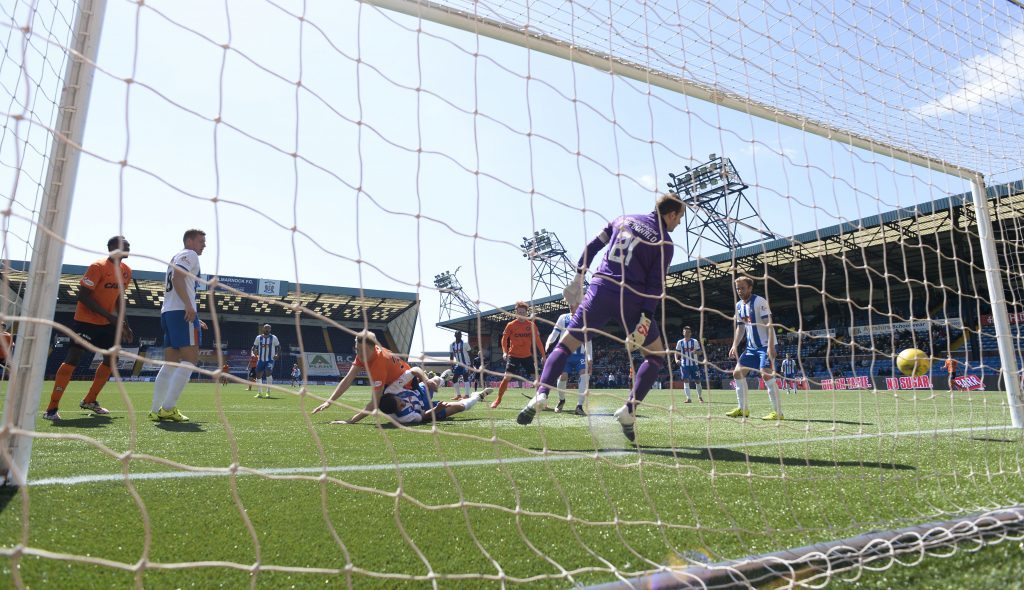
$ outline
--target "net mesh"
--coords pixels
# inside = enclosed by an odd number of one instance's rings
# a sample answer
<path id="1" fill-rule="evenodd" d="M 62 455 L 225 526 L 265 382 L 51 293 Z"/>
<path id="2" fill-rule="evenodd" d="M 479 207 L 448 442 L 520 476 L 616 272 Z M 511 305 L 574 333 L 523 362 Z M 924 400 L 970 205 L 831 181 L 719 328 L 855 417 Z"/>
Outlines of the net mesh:
<path id="1" fill-rule="evenodd" d="M 121 361 L 101 399 L 109 417 L 73 410 L 88 381 L 71 381 L 58 422 L 6 427 L 35 441 L 29 485 L 0 499 L 0 559 L 11 584 L 221 585 L 480 586 L 594 584 L 689 568 L 683 582 L 708 575 L 701 566 L 882 531 L 851 563 L 848 551 L 814 549 L 772 557 L 785 584 L 842 582 L 902 563 L 955 579 L 935 558 L 1019 537 L 1019 518 L 982 515 L 1020 513 L 1021 434 L 1010 426 L 1007 381 L 996 347 L 992 301 L 1006 299 L 1015 345 L 1024 316 L 1019 234 L 1024 205 L 1020 133 L 1024 13 L 1015 3 L 689 3 L 503 2 L 385 3 L 287 2 L 112 2 L 107 6 L 64 263 L 60 291 L 55 318 L 19 318 L 57 112 L 76 4 L 5 1 L 0 5 L 5 43 L 0 73 L 6 111 L 0 144 L 0 186 L 7 187 L 4 233 L 4 318 L 53 324 L 52 376 L 72 341 L 94 353 L 100 349 L 75 335 L 73 312 L 82 273 L 111 234 L 129 238 L 136 277 L 123 293 L 139 341 L 116 346 Z M 498 384 L 505 372 L 499 340 L 514 302 L 535 292 L 534 274 L 518 242 L 542 229 L 556 231 L 572 260 L 616 215 L 647 212 L 668 181 L 721 156 L 735 164 L 751 208 L 776 239 L 765 241 L 753 224 L 735 226 L 737 248 L 699 240 L 688 258 L 680 233 L 656 318 L 670 349 L 688 324 L 706 353 L 689 392 L 674 357 L 639 410 L 636 446 L 626 444 L 613 412 L 623 404 L 642 358 L 625 349 L 622 329 L 597 330 L 583 417 L 572 414 L 580 371 L 570 370 L 565 413 L 541 412 L 529 428 L 514 421 L 533 389 L 515 382 L 499 408 L 488 408 L 495 394 L 451 420 L 406 428 L 374 415 L 357 424 L 328 424 L 359 411 L 370 397 L 361 383 L 322 413 L 312 413 L 351 365 L 353 334 L 366 328 L 412 362 L 446 368 L 452 337 L 429 321 L 441 297 L 429 277 L 453 268 L 481 315 L 445 321 L 481 353 L 480 387 Z M 199 314 L 208 323 L 196 371 L 179 404 L 189 423 L 147 422 L 153 376 L 165 365 L 158 319 L 166 263 L 189 226 L 207 230 Z M 737 403 L 733 387 L 734 276 L 748 275 L 771 306 L 778 355 L 796 361 L 781 402 L 785 421 L 758 419 L 773 409 L 758 380 L 751 379 L 749 418 L 725 417 Z M 723 96 L 777 109 L 783 124 L 514 44 L 551 43 Z M 1004 293 L 989 292 L 970 184 L 945 173 L 939 161 L 985 174 Z M 245 391 L 250 344 L 265 320 L 285 344 L 270 401 Z M 933 159 L 931 168 L 793 129 L 800 119 Z M 557 295 L 530 302 L 542 336 L 547 336 L 565 305 Z M 922 350 L 930 370 L 914 378 L 900 372 L 897 355 L 908 348 Z M 726 571 L 753 585 L 769 580 L 734 563 Z M 956 359 L 962 383 L 947 382 L 946 357 Z M 446 26 L 402 13 L 445 13 Z M 90 380 L 96 362 L 80 365 L 76 378 Z M 538 353 L 514 373 L 543 365 Z M 932 532 L 900 530 L 938 522 Z M 52 385 L 41 385 L 41 413 Z M 287 369 L 301 367 L 294 388 Z"/>

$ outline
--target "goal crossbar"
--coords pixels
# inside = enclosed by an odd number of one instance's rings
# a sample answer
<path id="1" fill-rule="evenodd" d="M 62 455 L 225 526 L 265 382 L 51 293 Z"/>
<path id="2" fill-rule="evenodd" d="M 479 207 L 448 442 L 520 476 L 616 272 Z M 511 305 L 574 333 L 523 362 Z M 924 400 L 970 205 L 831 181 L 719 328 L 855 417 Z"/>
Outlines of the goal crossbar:
<path id="1" fill-rule="evenodd" d="M 601 52 L 571 44 L 546 34 L 514 26 L 428 0 L 358 0 L 363 3 L 519 46 L 544 53 L 688 96 L 841 143 L 932 170 L 969 180 L 985 178 L 982 173 L 941 159 L 917 153 L 784 110 L 737 94 L 733 92 L 680 76 L 676 76 Z"/>

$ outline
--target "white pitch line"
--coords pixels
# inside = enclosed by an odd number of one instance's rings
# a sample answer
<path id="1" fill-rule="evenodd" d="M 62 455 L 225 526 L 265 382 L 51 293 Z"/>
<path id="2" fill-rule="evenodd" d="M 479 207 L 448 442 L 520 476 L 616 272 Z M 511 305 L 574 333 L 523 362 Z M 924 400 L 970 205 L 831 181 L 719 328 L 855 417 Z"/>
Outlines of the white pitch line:
<path id="1" fill-rule="evenodd" d="M 284 475 L 363 472 L 424 469 L 472 467 L 552 461 L 560 461 L 638 455 L 636 450 L 598 451 L 592 454 L 579 453 L 562 454 L 552 450 L 552 454 L 502 459 L 487 459 L 441 462 L 442 461 L 394 464 L 350 465 L 323 467 L 267 468 L 256 470 L 256 473 L 241 472 L 237 475 Z M 1010 426 L 989 426 L 950 429 L 879 433 L 868 433 L 808 438 L 748 442 L 700 447 L 681 447 L 679 451 L 711 449 L 732 449 L 794 444 L 889 437 L 894 438 L 1010 429 Z M 74 485 L 121 481 L 125 478 L 124 474 L 95 474 L 66 477 L 45 478 L 29 481 L 29 487 L 61 485 Z M 224 468 L 215 470 L 133 473 L 127 476 L 134 481 L 173 479 L 200 478 L 230 475 L 229 469 Z"/>

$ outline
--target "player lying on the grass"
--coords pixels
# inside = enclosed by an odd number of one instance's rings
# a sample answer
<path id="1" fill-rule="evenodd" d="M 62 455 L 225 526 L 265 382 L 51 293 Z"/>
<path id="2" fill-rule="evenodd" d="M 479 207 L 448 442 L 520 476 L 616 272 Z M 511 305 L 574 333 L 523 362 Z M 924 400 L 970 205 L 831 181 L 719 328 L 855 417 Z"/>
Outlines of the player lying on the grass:
<path id="1" fill-rule="evenodd" d="M 599 330 L 610 322 L 618 322 L 627 335 L 627 345 L 642 349 L 644 360 L 636 373 L 628 401 L 614 415 L 627 439 L 633 442 L 636 407 L 647 395 L 665 364 L 668 354 L 657 321 L 651 319 L 664 294 L 666 273 L 673 255 L 673 244 L 668 234 L 679 226 L 684 216 L 683 203 L 677 195 L 668 192 L 658 199 L 655 211 L 648 214 L 621 216 L 612 221 L 588 246 L 578 262 L 578 274 L 566 291 L 567 300 L 571 306 L 579 302 L 585 273 L 590 263 L 605 246 L 609 247 L 566 331 L 544 365 L 536 395 L 518 415 L 517 422 L 524 425 L 531 423 L 538 409 L 545 406 L 549 391 L 563 371 L 572 351 L 576 349 L 584 338 L 584 330 Z"/>
<path id="2" fill-rule="evenodd" d="M 699 375 L 699 368 L 704 359 L 704 351 L 699 341 L 692 337 L 692 330 L 690 326 L 685 326 L 683 330 L 683 338 L 677 341 L 675 349 L 675 356 L 679 366 L 680 378 L 683 384 L 685 399 L 685 403 L 692 403 L 691 392 L 691 385 L 695 388 L 700 402 L 704 403 Z"/>
<path id="3" fill-rule="evenodd" d="M 123 236 L 116 236 L 107 241 L 109 256 L 90 265 L 81 280 L 74 318 L 74 331 L 85 341 L 102 350 L 113 348 L 117 338 L 117 327 L 121 325 L 121 340 L 127 343 L 132 341 L 133 334 L 126 319 L 122 319 L 121 306 L 124 292 L 131 282 L 132 271 L 122 260 L 128 256 L 130 245 Z M 61 419 L 58 410 L 60 400 L 86 348 L 71 339 L 66 358 L 58 369 L 50 401 L 42 418 L 55 422 Z M 92 411 L 96 414 L 110 414 L 97 401 L 97 397 L 110 378 L 115 355 L 103 355 L 87 394 L 80 404 L 80 408 Z"/>
<path id="4" fill-rule="evenodd" d="M 435 377 L 417 385 L 413 390 L 404 390 L 396 394 L 385 394 L 381 397 L 379 408 L 382 413 L 389 415 L 400 424 L 416 424 L 433 421 L 440 421 L 462 412 L 470 410 L 480 401 L 484 400 L 492 390 L 488 387 L 481 391 L 471 393 L 463 400 L 447 402 L 441 401 L 432 401 L 432 392 L 437 390 L 442 383 L 439 377 Z"/>
<path id="5" fill-rule="evenodd" d="M 427 375 L 419 368 L 412 369 L 404 360 L 379 344 L 374 334 L 368 330 L 356 333 L 354 349 L 357 358 L 345 376 L 335 388 L 328 400 L 313 410 L 313 414 L 327 409 L 350 388 L 359 374 L 365 370 L 368 375 L 372 388 L 371 399 L 363 410 L 357 413 L 350 421 L 359 421 L 378 407 L 380 397 L 386 393 L 396 393 L 412 387 L 414 376 L 426 382 Z"/>
<path id="6" fill-rule="evenodd" d="M 571 367 L 579 369 L 578 400 L 574 413 L 580 416 L 586 415 L 583 407 L 590 378 L 590 372 L 589 368 L 593 363 L 593 354 L 592 339 L 586 339 L 584 345 L 577 349 L 567 362 L 567 369 Z M 550 355 L 559 342 L 561 337 L 567 329 L 568 324 L 578 306 L 570 306 L 570 313 L 561 314 L 555 323 L 553 329 L 546 342 L 546 354 Z M 557 385 L 559 401 L 555 408 L 556 413 L 561 412 L 565 403 L 565 393 L 568 383 L 568 372 L 564 371 L 558 378 Z"/>
<path id="7" fill-rule="evenodd" d="M 733 373 L 739 406 L 725 415 L 732 417 L 749 417 L 747 402 L 747 375 L 752 370 L 758 372 L 765 382 L 773 409 L 769 414 L 764 416 L 763 420 L 782 420 L 783 416 L 780 393 L 774 369 L 775 349 L 775 335 L 771 320 L 771 313 L 767 302 L 764 298 L 753 293 L 754 280 L 746 276 L 736 279 L 735 288 L 739 300 L 736 305 L 736 326 L 733 344 L 729 351 L 729 358 L 738 359 Z M 746 348 L 742 355 L 738 354 L 738 346 L 745 338 Z"/>

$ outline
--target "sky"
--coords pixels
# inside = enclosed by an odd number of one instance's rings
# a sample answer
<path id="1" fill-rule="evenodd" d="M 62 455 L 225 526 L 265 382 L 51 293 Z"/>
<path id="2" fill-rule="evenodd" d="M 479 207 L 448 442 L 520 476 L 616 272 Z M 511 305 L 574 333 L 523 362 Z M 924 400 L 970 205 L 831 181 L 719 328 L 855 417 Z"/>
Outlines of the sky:
<path id="1" fill-rule="evenodd" d="M 649 211 L 669 176 L 716 154 L 729 156 L 750 188 L 746 193 L 774 234 L 791 235 L 970 190 L 961 180 L 560 59 L 355 2 L 148 0 L 144 3 L 108 1 L 72 210 L 65 264 L 87 264 L 102 254 L 108 237 L 121 232 L 132 242 L 132 267 L 162 271 L 190 226 L 208 231 L 208 247 L 201 260 L 204 272 L 330 285 L 417 292 L 423 303 L 411 353 L 445 349 L 452 335 L 436 327 L 439 300 L 431 282 L 435 274 L 455 268 L 468 296 L 486 310 L 529 297 L 531 269 L 519 249 L 522 237 L 542 228 L 556 232 L 574 260 L 588 240 L 617 215 Z M 0 36 L 9 50 L 0 63 L 0 97 L 8 114 L 0 143 L 0 189 L 11 210 L 4 229 L 4 257 L 28 259 L 54 110 L 71 3 L 36 7 L 31 36 L 22 34 L 32 3 L 0 0 Z M 965 43 L 954 56 L 921 54 L 922 72 L 900 66 L 901 76 L 918 75 L 890 116 L 930 130 L 960 125 L 959 115 L 990 128 L 1022 108 L 1024 21 L 1003 18 L 981 47 Z M 799 110 L 820 80 L 794 91 L 781 73 L 774 88 L 763 88 L 761 74 L 751 73 L 761 92 L 788 110 Z M 713 48 L 700 52 L 701 77 L 713 76 L 715 63 L 723 66 L 721 81 L 735 83 L 739 64 L 755 62 L 717 56 Z M 850 42 L 862 54 L 836 51 L 830 68 L 856 76 L 878 51 Z M 1024 176 L 1001 160 L 992 181 Z M 1020 140 L 1014 129 L 1003 126 L 1007 141 L 993 143 L 993 152 Z M 848 116 L 861 116 L 861 97 L 851 96 Z M 718 254 L 722 248 L 703 244 L 699 255 Z M 677 244 L 674 262 L 686 261 L 686 251 Z M 927 48 L 941 34 L 922 32 Z M 770 22 L 768 41 L 782 33 Z M 749 31 L 758 32 L 761 21 L 750 18 Z M 977 98 L 995 91 L 1001 99 Z"/>

